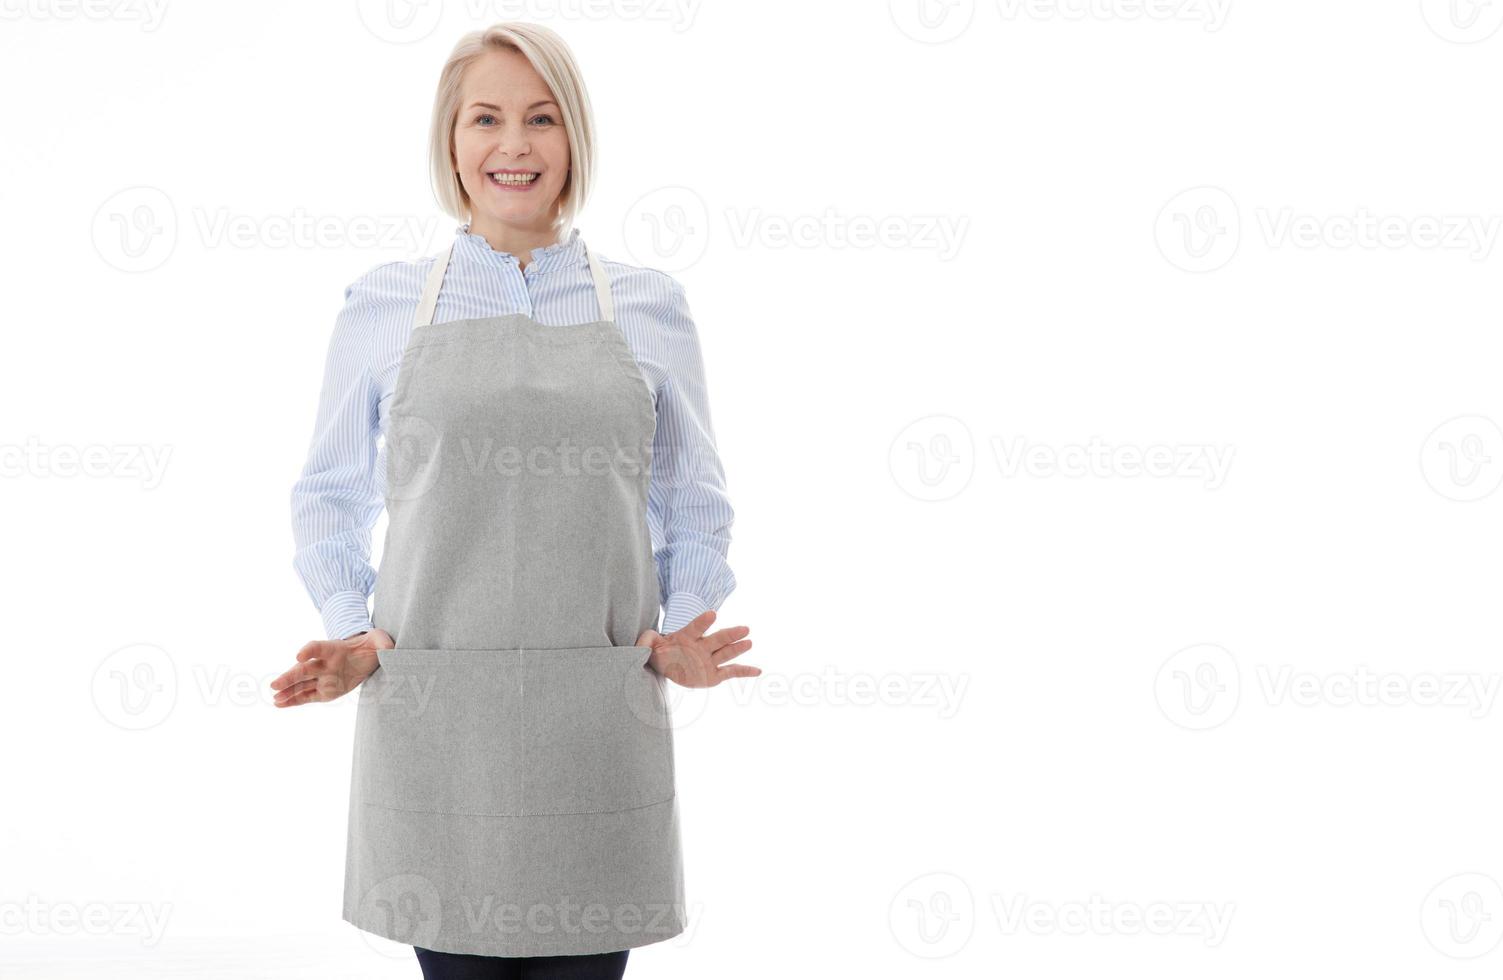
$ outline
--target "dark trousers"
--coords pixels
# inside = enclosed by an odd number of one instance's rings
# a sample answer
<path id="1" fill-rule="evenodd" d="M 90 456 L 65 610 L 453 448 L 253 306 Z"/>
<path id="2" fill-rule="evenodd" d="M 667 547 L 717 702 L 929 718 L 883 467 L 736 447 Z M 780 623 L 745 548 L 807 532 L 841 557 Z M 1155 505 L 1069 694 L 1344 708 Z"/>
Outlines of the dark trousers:
<path id="1" fill-rule="evenodd" d="M 425 980 L 620 980 L 624 973 L 629 950 L 624 950 L 598 954 L 525 957 L 497 957 L 441 952 L 414 947 Z"/>

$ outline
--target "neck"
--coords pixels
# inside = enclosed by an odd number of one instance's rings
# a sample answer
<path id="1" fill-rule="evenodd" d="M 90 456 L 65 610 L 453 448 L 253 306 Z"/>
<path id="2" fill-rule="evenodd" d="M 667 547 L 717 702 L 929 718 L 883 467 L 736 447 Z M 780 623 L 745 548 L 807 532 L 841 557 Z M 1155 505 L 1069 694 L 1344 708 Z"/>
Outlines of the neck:
<path id="1" fill-rule="evenodd" d="M 487 220 L 483 217 L 472 217 L 468 233 L 482 235 L 493 250 L 511 254 L 517 258 L 520 267 L 525 268 L 532 261 L 531 250 L 557 244 L 563 237 L 556 228 L 549 227 L 535 228 L 504 224 Z"/>

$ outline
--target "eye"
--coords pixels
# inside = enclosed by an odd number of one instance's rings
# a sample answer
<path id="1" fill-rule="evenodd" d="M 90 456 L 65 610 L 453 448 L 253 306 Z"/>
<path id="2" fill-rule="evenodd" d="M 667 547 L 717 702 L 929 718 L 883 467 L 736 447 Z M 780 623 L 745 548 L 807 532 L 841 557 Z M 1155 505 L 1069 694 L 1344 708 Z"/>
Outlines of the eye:
<path id="1" fill-rule="evenodd" d="M 475 122 L 485 124 L 485 120 L 494 120 L 495 117 L 491 114 L 487 113 L 483 113 L 475 118 Z"/>
<path id="2" fill-rule="evenodd" d="M 545 124 L 553 124 L 554 120 L 552 116 L 546 113 L 540 113 L 531 118 L 533 122 L 537 122 L 539 120 L 545 120 Z"/>

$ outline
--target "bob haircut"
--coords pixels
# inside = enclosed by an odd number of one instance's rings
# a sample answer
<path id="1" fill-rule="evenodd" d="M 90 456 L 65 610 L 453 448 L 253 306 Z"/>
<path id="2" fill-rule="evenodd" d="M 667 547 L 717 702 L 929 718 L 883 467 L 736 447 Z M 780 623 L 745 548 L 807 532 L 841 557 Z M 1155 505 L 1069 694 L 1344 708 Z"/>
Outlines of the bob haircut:
<path id="1" fill-rule="evenodd" d="M 430 165 L 435 194 L 443 211 L 465 222 L 472 218 L 471 202 L 456 170 L 454 136 L 461 97 L 461 83 L 466 67 L 492 49 L 514 49 L 523 55 L 538 73 L 560 107 L 570 150 L 569 172 L 557 199 L 553 225 L 561 238 L 568 234 L 592 187 L 596 156 L 593 111 L 579 67 L 564 39 L 549 27 L 512 20 L 462 35 L 442 68 L 437 88 L 430 127 Z"/>

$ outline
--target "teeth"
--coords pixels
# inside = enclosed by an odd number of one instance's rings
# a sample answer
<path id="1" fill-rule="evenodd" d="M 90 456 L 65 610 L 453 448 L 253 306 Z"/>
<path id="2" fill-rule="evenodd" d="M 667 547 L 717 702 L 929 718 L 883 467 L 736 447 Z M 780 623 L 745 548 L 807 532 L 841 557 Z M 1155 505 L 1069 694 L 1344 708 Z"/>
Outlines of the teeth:
<path id="1" fill-rule="evenodd" d="M 490 176 L 493 181 L 499 184 L 520 185 L 531 183 L 538 176 L 536 173 L 524 174 L 510 174 L 492 173 Z"/>

